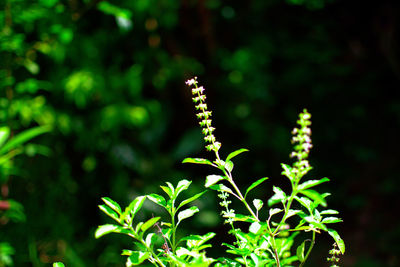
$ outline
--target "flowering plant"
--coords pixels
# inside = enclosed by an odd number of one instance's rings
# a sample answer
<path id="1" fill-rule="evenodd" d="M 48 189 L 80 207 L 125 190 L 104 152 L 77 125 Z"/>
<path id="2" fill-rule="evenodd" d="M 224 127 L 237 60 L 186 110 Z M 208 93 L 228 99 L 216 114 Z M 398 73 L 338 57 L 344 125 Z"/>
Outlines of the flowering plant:
<path id="1" fill-rule="evenodd" d="M 156 266 L 208 266 L 212 263 L 219 267 L 226 266 L 291 266 L 296 263 L 300 266 L 304 266 L 314 246 L 317 234 L 327 232 L 334 240 L 334 248 L 330 251 L 331 257 L 327 260 L 335 266 L 339 260 L 339 255 L 345 253 L 345 245 L 338 233 L 328 225 L 343 221 L 335 216 L 339 211 L 326 209 L 328 192 L 322 194 L 315 190 L 316 186 L 330 180 L 326 178 L 303 181 L 305 177 L 312 168 L 307 160 L 312 146 L 310 124 L 311 115 L 305 110 L 299 115 L 298 126 L 292 132 L 294 149 L 290 156 L 296 160 L 292 165 L 282 164 L 282 175 L 287 178 L 291 186 L 291 192 L 286 192 L 277 186 L 273 186 L 273 194 L 268 200 L 266 209 L 263 200 L 250 198 L 249 193 L 269 178 L 265 177 L 253 182 L 247 189 L 242 191 L 237 185 L 232 174 L 234 166 L 232 159 L 240 154 L 249 151 L 242 148 L 231 153 L 224 159 L 219 154 L 221 144 L 214 135 L 215 129 L 212 125 L 212 112 L 208 110 L 204 86 L 199 86 L 196 77 L 185 82 L 191 88 L 197 114 L 206 145 L 206 149 L 214 153 L 214 160 L 199 158 L 185 158 L 182 163 L 191 163 L 211 166 L 218 170 L 218 174 L 208 175 L 205 180 L 205 187 L 218 192 L 222 209 L 221 214 L 235 240 L 232 244 L 223 243 L 228 254 L 215 259 L 206 256 L 206 249 L 212 246 L 207 243 L 216 233 L 208 233 L 204 235 L 192 235 L 176 240 L 176 233 L 181 222 L 199 212 L 198 207 L 194 206 L 181 210 L 186 205 L 201 197 L 206 191 L 201 192 L 178 203 L 177 198 L 192 182 L 182 179 L 175 188 L 170 182 L 160 188 L 166 193 L 168 199 L 156 194 L 138 197 L 124 210 L 114 201 L 109 198 L 103 198 L 104 204 L 99 208 L 118 223 L 99 226 L 95 234 L 97 238 L 109 233 L 126 234 L 135 240 L 136 250 L 123 250 L 122 255 L 127 255 L 127 266 L 137 265 L 147 260 Z M 160 217 L 153 217 L 144 222 L 134 222 L 135 216 L 142 206 L 146 198 L 167 210 L 170 220 L 160 223 Z M 247 214 L 239 214 L 231 207 L 232 199 L 236 199 L 246 207 Z M 312 238 L 297 242 L 296 237 L 301 233 L 310 234 Z M 157 236 L 163 245 L 156 247 Z M 146 231 L 155 228 L 158 234 Z M 243 227 L 244 222 L 247 226 Z"/>

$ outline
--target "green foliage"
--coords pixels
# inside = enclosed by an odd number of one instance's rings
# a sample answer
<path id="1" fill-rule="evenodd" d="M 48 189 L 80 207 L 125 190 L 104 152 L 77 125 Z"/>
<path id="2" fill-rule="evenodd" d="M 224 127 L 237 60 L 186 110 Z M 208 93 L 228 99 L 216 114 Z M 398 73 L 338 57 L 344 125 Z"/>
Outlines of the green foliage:
<path id="1" fill-rule="evenodd" d="M 123 252 L 122 255 L 128 255 L 127 266 L 137 265 L 147 260 L 157 266 L 187 266 L 192 263 L 198 266 L 209 266 L 212 262 L 219 266 L 288 266 L 298 261 L 299 266 L 304 266 L 316 242 L 316 233 L 326 232 L 332 236 L 340 254 L 345 254 L 345 247 L 344 242 L 336 231 L 327 227 L 327 224 L 342 222 L 340 218 L 329 216 L 339 212 L 332 210 L 319 210 L 319 206 L 327 207 L 325 197 L 330 194 L 321 194 L 312 188 L 330 180 L 326 178 L 303 181 L 304 176 L 312 169 L 307 158 L 312 147 L 311 140 L 310 120 L 311 116 L 306 110 L 300 113 L 298 122 L 299 128 L 294 128 L 292 141 L 295 150 L 290 155 L 296 159 L 292 165 L 282 164 L 283 174 L 289 180 L 291 187 L 291 194 L 286 193 L 279 186 L 273 186 L 273 195 L 268 201 L 269 208 L 264 215 L 264 204 L 262 200 L 254 198 L 252 202 L 254 209 L 246 199 L 247 194 L 269 178 L 261 178 L 254 182 L 248 187 L 244 196 L 232 177 L 233 164 L 232 159 L 241 153 L 249 151 L 245 149 L 239 149 L 229 154 L 225 160 L 221 160 L 219 150 L 221 146 L 212 133 L 216 129 L 212 126 L 211 113 L 207 109 L 203 87 L 197 85 L 197 77 L 186 82 L 190 86 L 195 86 L 192 90 L 193 96 L 205 141 L 207 150 L 215 152 L 215 161 L 199 158 L 187 158 L 182 162 L 213 166 L 224 175 L 208 175 L 205 180 L 205 187 L 217 191 L 221 201 L 222 210 L 221 215 L 230 226 L 229 233 L 233 235 L 236 241 L 232 243 L 223 243 L 228 253 L 235 258 L 222 257 L 215 259 L 206 257 L 205 249 L 212 246 L 203 244 L 213 237 L 216 233 L 209 233 L 204 236 L 192 235 L 176 241 L 176 234 L 179 223 L 199 212 L 199 208 L 195 205 L 180 211 L 181 207 L 195 200 L 205 193 L 205 190 L 185 200 L 176 206 L 176 201 L 180 193 L 188 189 L 191 182 L 182 179 L 175 188 L 171 183 L 167 182 L 167 186 L 160 186 L 170 199 L 154 193 L 146 196 L 136 198 L 125 211 L 123 216 L 119 204 L 109 198 L 103 198 L 105 205 L 99 206 L 102 211 L 121 225 L 108 224 L 99 226 L 95 234 L 96 239 L 110 233 L 120 233 L 128 235 L 137 241 L 138 247 L 136 251 Z M 159 225 L 160 217 L 154 217 L 144 222 L 136 222 L 136 227 L 132 224 L 134 216 L 142 206 L 146 197 L 154 203 L 162 207 L 168 212 L 170 220 Z M 158 227 L 158 233 L 165 239 L 161 249 L 155 247 L 154 233 L 150 233 L 144 240 L 144 233 L 154 226 Z M 234 209 L 230 208 L 231 201 L 230 196 L 237 199 L 247 208 L 247 214 L 238 214 Z M 295 254 L 292 254 L 295 238 L 301 233 L 311 233 L 313 239 L 306 239 L 297 246 Z M 329 261 L 337 262 L 337 250 Z M 247 222 L 247 227 L 237 227 L 238 222 Z M 186 247 L 177 247 L 182 241 L 186 241 Z M 270 207 L 278 204 L 283 208 Z M 266 219 L 262 217 L 268 215 Z"/>
<path id="2" fill-rule="evenodd" d="M 9 127 L 12 136 L 27 128 L 50 125 L 52 133 L 17 150 L 25 154 L 13 158 L 11 175 L 18 170 L 18 175 L 7 177 L 10 198 L 20 202 L 15 208 L 12 220 L 26 220 L 26 224 L 8 223 L 2 227 L 2 241 L 8 242 L 17 250 L 14 266 L 40 266 L 59 260 L 74 266 L 112 266 L 120 257 L 113 252 L 126 245 L 124 239 L 109 242 L 92 240 L 93 225 L 98 225 L 101 218 L 90 213 L 98 196 L 108 195 L 124 205 L 130 201 L 130 197 L 152 192 L 161 178 L 171 177 L 174 185 L 178 182 L 177 177 L 188 177 L 192 167 L 175 164 L 186 157 L 204 158 L 200 135 L 190 117 L 189 99 L 181 81 L 195 73 L 210 80 L 215 86 L 208 96 L 213 99 L 208 104 L 216 107 L 212 126 L 218 126 L 218 140 L 225 144 L 220 153 L 227 157 L 229 148 L 248 147 L 252 150 L 244 157 L 227 160 L 226 169 L 234 170 L 237 185 L 254 211 L 253 199 L 261 199 L 264 203 L 259 216 L 265 213 L 272 183 L 289 195 L 290 186 L 285 179 L 278 180 L 279 166 L 290 149 L 288 126 L 301 106 L 307 106 L 313 114 L 316 149 L 313 164 L 316 168 L 309 180 L 329 174 L 335 181 L 307 189 L 299 195 L 321 203 L 317 208 L 321 214 L 325 204 L 336 206 L 346 220 L 347 229 L 363 229 L 358 231 L 340 230 L 355 242 L 358 250 L 351 252 L 355 265 L 399 266 L 399 222 L 390 208 L 373 203 L 390 203 L 397 197 L 399 185 L 396 142 L 388 146 L 389 140 L 396 140 L 397 130 L 383 131 L 398 128 L 400 105 L 394 89 L 397 83 L 396 44 L 397 22 L 394 3 L 386 1 L 365 2 L 362 7 L 354 1 L 314 0 L 230 1 L 213 0 L 201 1 L 150 0 L 116 1 L 0 0 L 0 125 Z M 192 224 L 183 222 L 179 227 L 186 232 L 216 226 L 219 215 L 213 211 L 214 195 L 210 194 L 198 204 L 204 214 Z M 186 193 L 191 196 L 201 191 L 199 181 L 205 179 L 207 166 Z M 246 193 L 246 188 L 266 172 L 270 179 Z M 335 197 L 328 198 L 314 192 L 329 187 Z M 382 223 L 369 220 L 364 224 L 356 218 L 374 218 L 387 217 Z M 227 180 L 222 180 L 211 187 L 227 190 Z M 221 253 L 221 246 L 213 246 L 214 253 Z M 148 218 L 152 213 L 145 208 L 142 213 Z M 210 175 L 223 175 L 216 169 Z M 49 157 L 31 157 L 40 153 Z M 322 265 L 311 261 L 307 265 Z M 367 256 L 359 254 L 372 250 Z"/>
<path id="3" fill-rule="evenodd" d="M 96 238 L 112 233 L 118 233 L 127 235 L 134 239 L 137 246 L 135 250 L 123 250 L 122 255 L 128 256 L 126 266 L 138 265 L 147 260 L 157 266 L 163 266 L 176 264 L 186 266 L 193 263 L 197 266 L 207 266 L 213 262 L 213 259 L 206 257 L 204 249 L 212 246 L 207 243 L 216 233 L 208 233 L 202 236 L 198 235 L 190 235 L 177 240 L 177 235 L 178 225 L 184 220 L 193 216 L 199 211 L 198 207 L 194 206 L 181 210 L 182 207 L 194 201 L 203 195 L 205 191 L 198 193 L 191 197 L 179 202 L 177 200 L 181 193 L 189 189 L 191 182 L 187 180 L 180 180 L 175 188 L 171 183 L 167 182 L 167 187 L 161 186 L 168 197 L 168 201 L 162 196 L 154 193 L 146 196 L 142 196 L 135 198 L 123 213 L 118 203 L 109 198 L 101 198 L 105 204 L 98 207 L 110 217 L 120 224 L 108 224 L 99 226 L 94 234 Z M 169 216 L 169 221 L 159 223 L 160 217 L 153 217 L 145 221 L 134 221 L 135 216 L 139 211 L 143 205 L 146 198 L 165 209 Z M 144 234 L 152 228 L 156 229 L 157 235 L 153 233 Z M 157 239 L 162 239 L 162 246 L 157 248 Z"/>
<path id="4" fill-rule="evenodd" d="M 15 156 L 24 152 L 24 145 L 29 141 L 37 136 L 49 131 L 49 127 L 41 126 L 43 127 L 37 127 L 22 131 L 11 138 L 10 136 L 11 132 L 9 127 L 0 127 L 0 185 L 8 191 L 8 181 L 11 175 L 19 174 L 19 169 L 14 166 L 13 160 Z M 22 204 L 12 199 L 8 199 L 6 194 L 3 191 L 0 200 L 0 218 L 5 224 L 9 220 L 16 222 L 24 222 L 26 218 Z M 0 245 L 0 266 L 12 266 L 13 262 L 12 257 L 15 253 L 14 247 L 8 243 L 2 242 Z"/>

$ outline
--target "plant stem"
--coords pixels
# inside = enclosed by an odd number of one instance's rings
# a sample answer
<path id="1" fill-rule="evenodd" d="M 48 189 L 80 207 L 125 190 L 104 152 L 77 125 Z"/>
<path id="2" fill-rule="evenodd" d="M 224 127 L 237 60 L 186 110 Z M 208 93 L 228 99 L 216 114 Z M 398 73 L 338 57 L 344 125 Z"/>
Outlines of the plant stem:
<path id="1" fill-rule="evenodd" d="M 311 244 L 307 252 L 305 258 L 304 256 L 304 261 L 300 263 L 302 264 L 299 265 L 299 267 L 302 267 L 306 261 L 309 256 L 310 252 L 311 254 L 311 250 L 312 250 L 315 243 L 315 231 L 313 231 L 313 234 Z"/>
<path id="2" fill-rule="evenodd" d="M 174 254 L 176 247 L 175 241 L 176 237 L 175 234 L 176 234 L 175 217 L 176 210 L 175 209 L 175 201 L 176 200 L 172 199 L 171 216 L 172 232 L 172 251 Z"/>
<path id="3" fill-rule="evenodd" d="M 134 230 L 132 226 L 129 226 L 129 228 L 132 232 L 132 233 L 128 235 L 135 239 L 139 241 L 145 248 L 146 246 L 147 251 L 150 252 L 155 261 L 159 264 L 159 266 L 166 267 L 154 252 L 152 248 L 147 246 L 146 242 L 144 242 L 142 238 L 138 238 L 138 236 L 136 232 Z M 158 266 L 156 263 L 152 262 L 155 266 Z M 135 234 L 132 234 L 133 233 Z"/>
<path id="4" fill-rule="evenodd" d="M 258 221 L 259 221 L 258 217 L 251 208 L 248 204 L 244 197 L 243 196 L 240 190 L 235 183 L 232 176 L 231 172 L 228 171 L 228 172 L 224 170 L 224 173 L 228 178 L 229 183 L 231 184 L 237 193 L 238 199 L 243 203 L 254 218 Z"/>

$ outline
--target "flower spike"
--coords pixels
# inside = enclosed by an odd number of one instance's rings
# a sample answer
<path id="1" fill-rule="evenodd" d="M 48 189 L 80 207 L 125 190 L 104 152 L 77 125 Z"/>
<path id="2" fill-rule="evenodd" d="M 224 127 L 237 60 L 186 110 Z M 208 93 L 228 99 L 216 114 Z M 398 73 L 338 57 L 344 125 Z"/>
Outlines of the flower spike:
<path id="1" fill-rule="evenodd" d="M 191 87 L 191 90 L 193 95 L 192 99 L 195 104 L 195 107 L 198 112 L 196 115 L 199 120 L 199 123 L 202 128 L 202 132 L 205 136 L 204 139 L 207 144 L 205 148 L 209 151 L 213 151 L 217 153 L 221 146 L 221 143 L 216 141 L 216 137 L 212 134 L 215 129 L 212 125 L 212 121 L 211 118 L 212 112 L 208 110 L 207 105 L 205 101 L 206 100 L 206 96 L 204 93 L 205 90 L 203 86 L 198 86 L 197 76 L 193 78 L 188 80 L 187 79 L 186 84 Z"/>
<path id="2" fill-rule="evenodd" d="M 302 113 L 300 113 L 297 123 L 299 126 L 298 128 L 294 128 L 292 132 L 293 136 L 291 141 L 294 146 L 294 151 L 289 156 L 297 159 L 293 166 L 297 173 L 299 173 L 300 177 L 307 173 L 311 168 L 307 158 L 308 158 L 310 151 L 312 147 L 311 136 L 311 130 L 309 127 L 311 124 L 311 115 L 305 108 Z"/>

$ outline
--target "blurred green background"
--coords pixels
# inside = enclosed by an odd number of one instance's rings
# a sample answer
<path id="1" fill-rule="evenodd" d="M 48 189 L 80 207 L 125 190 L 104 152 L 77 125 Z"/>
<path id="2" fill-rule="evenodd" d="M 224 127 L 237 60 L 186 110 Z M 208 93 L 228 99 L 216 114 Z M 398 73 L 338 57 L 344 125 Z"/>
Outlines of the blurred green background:
<path id="1" fill-rule="evenodd" d="M 263 199 L 270 198 L 273 184 L 288 186 L 280 173 L 280 162 L 289 162 L 290 132 L 300 111 L 306 107 L 312 114 L 314 148 L 310 156 L 314 169 L 309 177 L 329 177 L 332 181 L 319 188 L 331 192 L 329 207 L 340 211 L 344 222 L 337 227 L 347 245 L 347 253 L 341 259 L 342 266 L 400 266 L 399 179 L 400 70 L 399 45 L 399 1 L 323 0 L 255 0 L 251 1 L 193 0 L 141 0 L 119 1 L 83 0 L 0 0 L 0 125 L 10 127 L 14 135 L 37 125 L 50 125 L 53 131 L 35 138 L 13 162 L 16 172 L 1 179 L 1 200 L 16 200 L 24 206 L 0 212 L 0 242 L 9 243 L 14 249 L 14 266 L 46 266 L 55 261 L 63 261 L 68 266 L 125 266 L 120 250 L 131 245 L 128 239 L 108 236 L 96 241 L 93 234 L 96 226 L 110 221 L 97 209 L 101 196 L 108 196 L 125 205 L 138 195 L 161 191 L 158 186 L 167 181 L 175 182 L 184 178 L 193 180 L 192 193 L 201 191 L 205 177 L 212 169 L 180 164 L 184 157 L 197 156 L 207 157 L 192 103 L 190 92 L 183 82 L 195 75 L 206 89 L 209 107 L 213 112 L 217 139 L 222 142 L 222 155 L 245 146 L 250 152 L 236 159 L 235 178 L 245 187 L 259 177 L 270 176 L 263 189 L 253 194 Z M 203 214 L 186 223 L 184 231 L 199 233 L 214 231 L 222 233 L 226 230 L 215 211 L 218 201 L 210 191 L 198 204 Z M 328 266 L 324 262 L 332 242 L 327 235 L 320 235 L 309 266 Z M 143 217 L 158 211 L 149 204 Z M 217 237 L 212 253 L 217 254 L 220 241 Z M 0 254 L 6 255 L 9 248 L 0 246 Z"/>

